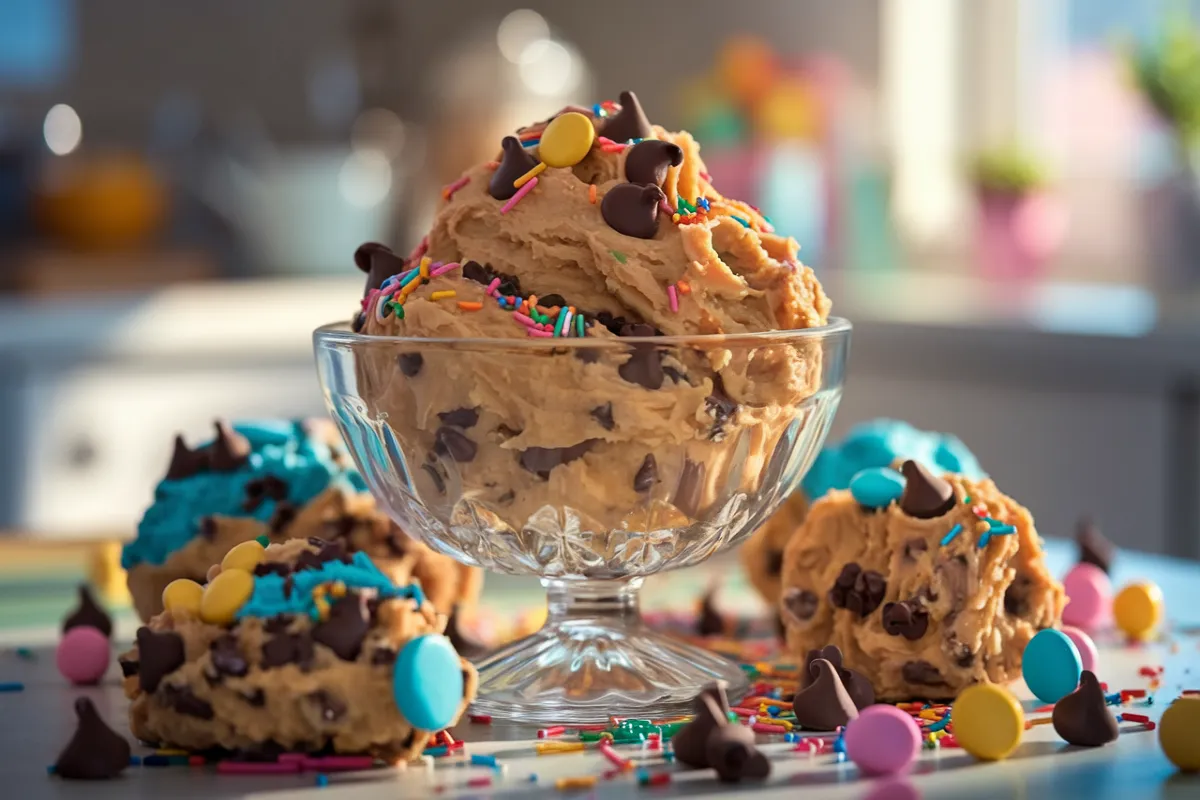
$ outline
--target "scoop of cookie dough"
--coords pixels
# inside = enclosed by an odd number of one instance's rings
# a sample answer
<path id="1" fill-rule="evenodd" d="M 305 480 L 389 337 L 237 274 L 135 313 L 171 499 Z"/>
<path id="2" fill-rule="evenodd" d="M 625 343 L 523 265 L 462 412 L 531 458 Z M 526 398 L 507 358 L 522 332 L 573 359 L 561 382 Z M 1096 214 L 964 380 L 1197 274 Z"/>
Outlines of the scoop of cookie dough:
<path id="1" fill-rule="evenodd" d="M 404 762 L 419 756 L 434 729 L 408 718 L 412 713 L 440 728 L 455 723 L 475 693 L 476 675 L 469 662 L 456 656 L 440 630 L 445 620 L 425 601 L 418 586 L 397 586 L 361 552 L 350 557 L 340 544 L 298 540 L 268 546 L 252 573 L 227 582 L 225 573 L 208 585 L 199 608 L 171 607 L 138 631 L 136 647 L 121 657 L 132 732 L 145 742 L 194 750 L 221 748 L 247 754 L 272 750 L 369 754 L 390 762 Z M 435 700 L 426 699 L 426 681 L 441 684 Z M 228 612 L 228 621 L 208 622 L 214 608 Z M 422 673 L 420 664 L 439 663 L 438 674 Z M 461 691 L 447 702 L 448 687 L 461 684 Z"/>
<path id="2" fill-rule="evenodd" d="M 144 622 L 162 611 L 162 592 L 171 581 L 184 578 L 204 583 L 210 567 L 236 545 L 263 537 L 271 543 L 314 537 L 342 542 L 349 552 L 365 551 L 392 579 L 402 583 L 417 579 L 436 608 L 448 611 L 455 603 L 473 605 L 483 579 L 480 572 L 433 552 L 403 532 L 377 508 L 345 452 L 335 427 L 325 419 L 297 422 L 217 424 L 218 438 L 193 450 L 179 437 L 167 475 L 155 490 L 155 503 L 147 510 L 134 541 L 126 545 L 122 558 L 135 608 Z"/>
<path id="3" fill-rule="evenodd" d="M 780 574 L 783 552 L 793 534 L 801 527 L 810 502 L 835 489 L 847 489 L 853 476 L 867 468 L 897 466 L 904 460 L 912 459 L 932 469 L 962 474 L 970 478 L 986 477 L 974 455 L 958 438 L 949 434 L 921 431 L 906 422 L 882 418 L 865 422 L 853 427 L 840 442 L 826 444 L 803 480 L 801 486 L 767 522 L 755 531 L 740 551 L 743 565 L 752 584 L 770 605 L 777 605 L 780 595 Z"/>
<path id="4" fill-rule="evenodd" d="M 652 340 L 660 335 L 737 334 L 817 327 L 828 322 L 829 302 L 811 270 L 798 262 L 796 241 L 776 234 L 768 220 L 752 207 L 725 197 L 713 186 L 692 136 L 653 127 L 643 132 L 666 147 L 605 139 L 606 117 L 587 113 L 599 137 L 575 166 L 545 169 L 529 192 L 513 192 L 510 183 L 539 162 L 534 140 L 546 132 L 545 123 L 529 127 L 504 143 L 496 162 L 475 167 L 447 189 L 425 242 L 406 260 L 375 244 L 361 247 L 355 261 L 369 276 L 356 328 L 372 336 L 512 341 L 512 350 L 438 344 L 364 349 L 358 363 L 357 390 L 370 420 L 386 419 L 411 464 L 408 473 L 423 502 L 445 521 L 455 517 L 513 536 L 548 526 L 542 516 L 571 509 L 571 525 L 593 534 L 599 562 L 647 551 L 639 540 L 608 546 L 609 531 L 664 530 L 693 521 L 710 505 L 734 492 L 759 490 L 763 468 L 820 383 L 822 366 L 819 345 L 722 342 L 660 348 Z M 627 337 L 649 337 L 633 347 L 523 351 L 518 347 L 530 339 L 611 342 Z"/>
<path id="5" fill-rule="evenodd" d="M 906 495 L 881 508 L 865 508 L 848 490 L 833 490 L 811 505 L 805 521 L 784 549 L 780 611 L 786 630 L 787 648 L 797 656 L 832 643 L 842 650 L 845 665 L 866 675 L 881 700 L 949 699 L 965 687 L 981 681 L 1004 683 L 1019 677 L 1023 648 L 1037 631 L 1059 624 L 1065 601 L 1063 588 L 1047 571 L 1040 542 L 1028 511 L 998 490 L 990 479 L 974 480 L 947 472 L 943 478 L 907 468 Z M 952 491 L 955 502 L 947 514 L 923 519 L 905 511 L 918 498 L 943 489 Z"/>

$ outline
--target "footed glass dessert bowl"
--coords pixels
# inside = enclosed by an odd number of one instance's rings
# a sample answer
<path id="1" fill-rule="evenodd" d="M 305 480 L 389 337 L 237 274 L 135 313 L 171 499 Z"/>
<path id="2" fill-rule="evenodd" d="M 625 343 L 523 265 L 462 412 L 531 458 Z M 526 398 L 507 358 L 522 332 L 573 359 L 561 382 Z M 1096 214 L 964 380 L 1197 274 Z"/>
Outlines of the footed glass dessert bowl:
<path id="1" fill-rule="evenodd" d="M 724 679 L 733 698 L 746 693 L 749 683 L 736 663 L 647 628 L 638 614 L 638 591 L 646 575 L 699 564 L 754 531 L 797 486 L 823 444 L 839 401 L 850 340 L 850 323 L 835 318 L 823 327 L 747 334 L 604 338 L 440 339 L 357 334 L 344 324 L 325 326 L 313 334 L 318 370 L 327 405 L 376 501 L 410 534 L 463 563 L 502 573 L 538 576 L 548 593 L 548 616 L 541 630 L 477 661 L 481 684 L 472 711 L 524 722 L 599 723 L 613 714 L 657 718 L 685 712 L 704 683 Z"/>

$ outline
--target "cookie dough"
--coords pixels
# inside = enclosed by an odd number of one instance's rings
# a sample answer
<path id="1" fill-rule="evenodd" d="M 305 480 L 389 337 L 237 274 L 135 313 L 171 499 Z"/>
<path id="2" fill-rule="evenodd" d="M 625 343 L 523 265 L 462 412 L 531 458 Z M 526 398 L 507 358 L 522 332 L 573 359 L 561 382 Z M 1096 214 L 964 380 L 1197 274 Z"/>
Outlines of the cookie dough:
<path id="1" fill-rule="evenodd" d="M 182 578 L 204 583 L 209 569 L 236 545 L 262 537 L 271 542 L 317 537 L 342 542 L 350 553 L 364 551 L 398 583 L 417 579 L 436 608 L 447 613 L 457 603 L 473 604 L 483 579 L 479 570 L 461 565 L 409 537 L 379 510 L 343 450 L 337 430 L 325 420 L 298 422 L 219 424 L 216 440 L 193 451 L 178 437 L 172 463 L 142 521 L 136 539 L 125 546 L 122 557 L 134 606 L 144 622 L 162 611 L 162 592 L 171 581 Z"/>
<path id="2" fill-rule="evenodd" d="M 627 121 L 641 114 L 629 94 L 623 107 L 608 103 L 586 113 L 598 137 L 574 167 L 544 169 L 532 191 L 512 193 L 511 182 L 539 163 L 535 139 L 553 134 L 540 124 L 506 140 L 498 161 L 471 169 L 447 191 L 425 242 L 405 261 L 378 244 L 361 247 L 355 261 L 371 276 L 356 327 L 372 336 L 512 341 L 509 351 L 440 342 L 362 351 L 357 390 L 368 420 L 385 420 L 412 465 L 411 480 L 424 505 L 440 520 L 487 525 L 498 548 L 508 538 L 563 525 L 593 535 L 585 552 L 567 554 L 563 571 L 598 576 L 654 563 L 688 546 L 665 535 L 740 491 L 754 493 L 784 465 L 765 470 L 777 445 L 807 412 L 801 406 L 819 390 L 822 364 L 818 345 L 730 341 L 661 348 L 652 342 L 659 335 L 738 334 L 825 325 L 830 304 L 811 270 L 798 262 L 796 241 L 776 234 L 765 216 L 714 189 L 692 136 Z M 588 348 L 584 342 L 613 343 L 628 337 L 646 337 L 630 347 Z M 557 338 L 561 349 L 526 348 L 530 339 Z M 636 130 L 645 141 L 607 139 Z M 498 564 L 482 551 L 479 562 Z M 643 531 L 663 532 L 651 542 Z M 608 534 L 628 531 L 619 542 Z"/>
<path id="3" fill-rule="evenodd" d="M 876 419 L 854 426 L 840 442 L 829 444 L 824 448 L 803 480 L 801 486 L 770 519 L 751 536 L 741 550 L 742 562 L 750 581 L 768 603 L 774 607 L 780 598 L 782 554 L 790 538 L 802 525 L 810 502 L 834 489 L 847 489 L 853 476 L 865 468 L 897 466 L 904 460 L 913 459 L 931 469 L 962 474 L 970 478 L 986 477 L 974 455 L 958 438 L 948 434 L 922 431 L 903 421 L 887 419 Z"/>
<path id="4" fill-rule="evenodd" d="M 120 658 L 133 735 L 151 744 L 195 750 L 221 748 L 248 756 L 282 751 L 368 754 L 395 764 L 417 758 L 434 730 L 423 729 L 406 718 L 401 708 L 416 710 L 442 728 L 455 722 L 475 693 L 477 677 L 469 662 L 454 655 L 456 674 L 423 674 L 408 648 L 446 651 L 450 646 L 439 633 L 444 622 L 415 585 L 397 586 L 362 552 L 350 556 L 339 542 L 293 540 L 265 548 L 252 574 L 229 566 L 206 587 L 198 607 L 172 606 L 138 631 L 136 646 Z M 208 622 L 215 608 L 228 613 L 227 622 Z M 456 687 L 461 674 L 461 691 L 447 702 L 447 691 Z M 439 681 L 437 692 L 424 684 Z"/>
<path id="5" fill-rule="evenodd" d="M 964 687 L 983 681 L 1006 683 L 1020 676 L 1022 652 L 1037 630 L 1058 626 L 1066 599 L 1062 586 L 1048 573 L 1030 512 L 999 491 L 990 479 L 974 480 L 948 472 L 941 478 L 907 461 L 904 496 L 880 509 L 865 509 L 849 491 L 834 489 L 812 505 L 804 522 L 784 551 L 780 613 L 785 624 L 787 649 L 800 658 L 810 650 L 832 644 L 842 649 L 845 665 L 866 675 L 881 700 L 951 699 Z M 949 500 L 949 510 L 939 514 L 939 498 Z"/>

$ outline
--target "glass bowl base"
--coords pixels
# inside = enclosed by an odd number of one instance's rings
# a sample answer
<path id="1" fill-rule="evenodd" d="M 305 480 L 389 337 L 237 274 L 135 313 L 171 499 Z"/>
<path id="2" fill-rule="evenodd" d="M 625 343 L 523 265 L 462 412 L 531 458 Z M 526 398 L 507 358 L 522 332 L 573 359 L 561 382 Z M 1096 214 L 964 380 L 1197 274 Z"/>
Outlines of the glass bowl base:
<path id="1" fill-rule="evenodd" d="M 501 649 L 478 663 L 479 689 L 470 713 L 490 715 L 493 719 L 523 723 L 550 724 L 585 724 L 608 723 L 610 717 L 657 719 L 692 713 L 693 700 L 704 686 L 718 680 L 726 683 L 731 700 L 741 699 L 749 690 L 749 679 L 737 663 L 647 627 L 641 620 L 635 604 L 639 581 L 616 585 L 609 593 L 595 583 L 577 584 L 545 582 L 549 591 L 548 619 L 542 629 Z"/>

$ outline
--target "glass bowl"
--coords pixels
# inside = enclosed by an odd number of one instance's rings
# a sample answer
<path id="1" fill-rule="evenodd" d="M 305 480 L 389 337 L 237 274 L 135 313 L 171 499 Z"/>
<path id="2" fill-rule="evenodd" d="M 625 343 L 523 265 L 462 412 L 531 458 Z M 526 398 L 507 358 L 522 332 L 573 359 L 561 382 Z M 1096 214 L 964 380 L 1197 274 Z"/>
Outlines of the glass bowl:
<path id="1" fill-rule="evenodd" d="M 723 679 L 735 699 L 748 690 L 748 680 L 736 663 L 646 627 L 638 612 L 638 591 L 646 575 L 701 563 L 751 533 L 797 486 L 823 444 L 841 395 L 850 337 L 849 322 L 833 320 L 822 328 L 754 334 L 636 337 L 443 339 L 352 334 L 347 324 L 324 326 L 313 334 L 318 370 L 327 405 L 373 495 L 395 522 L 437 551 L 486 570 L 539 577 L 548 594 L 548 616 L 541 630 L 479 660 L 480 687 L 473 712 L 525 722 L 597 723 L 611 716 L 663 717 L 686 712 L 701 686 Z"/>

